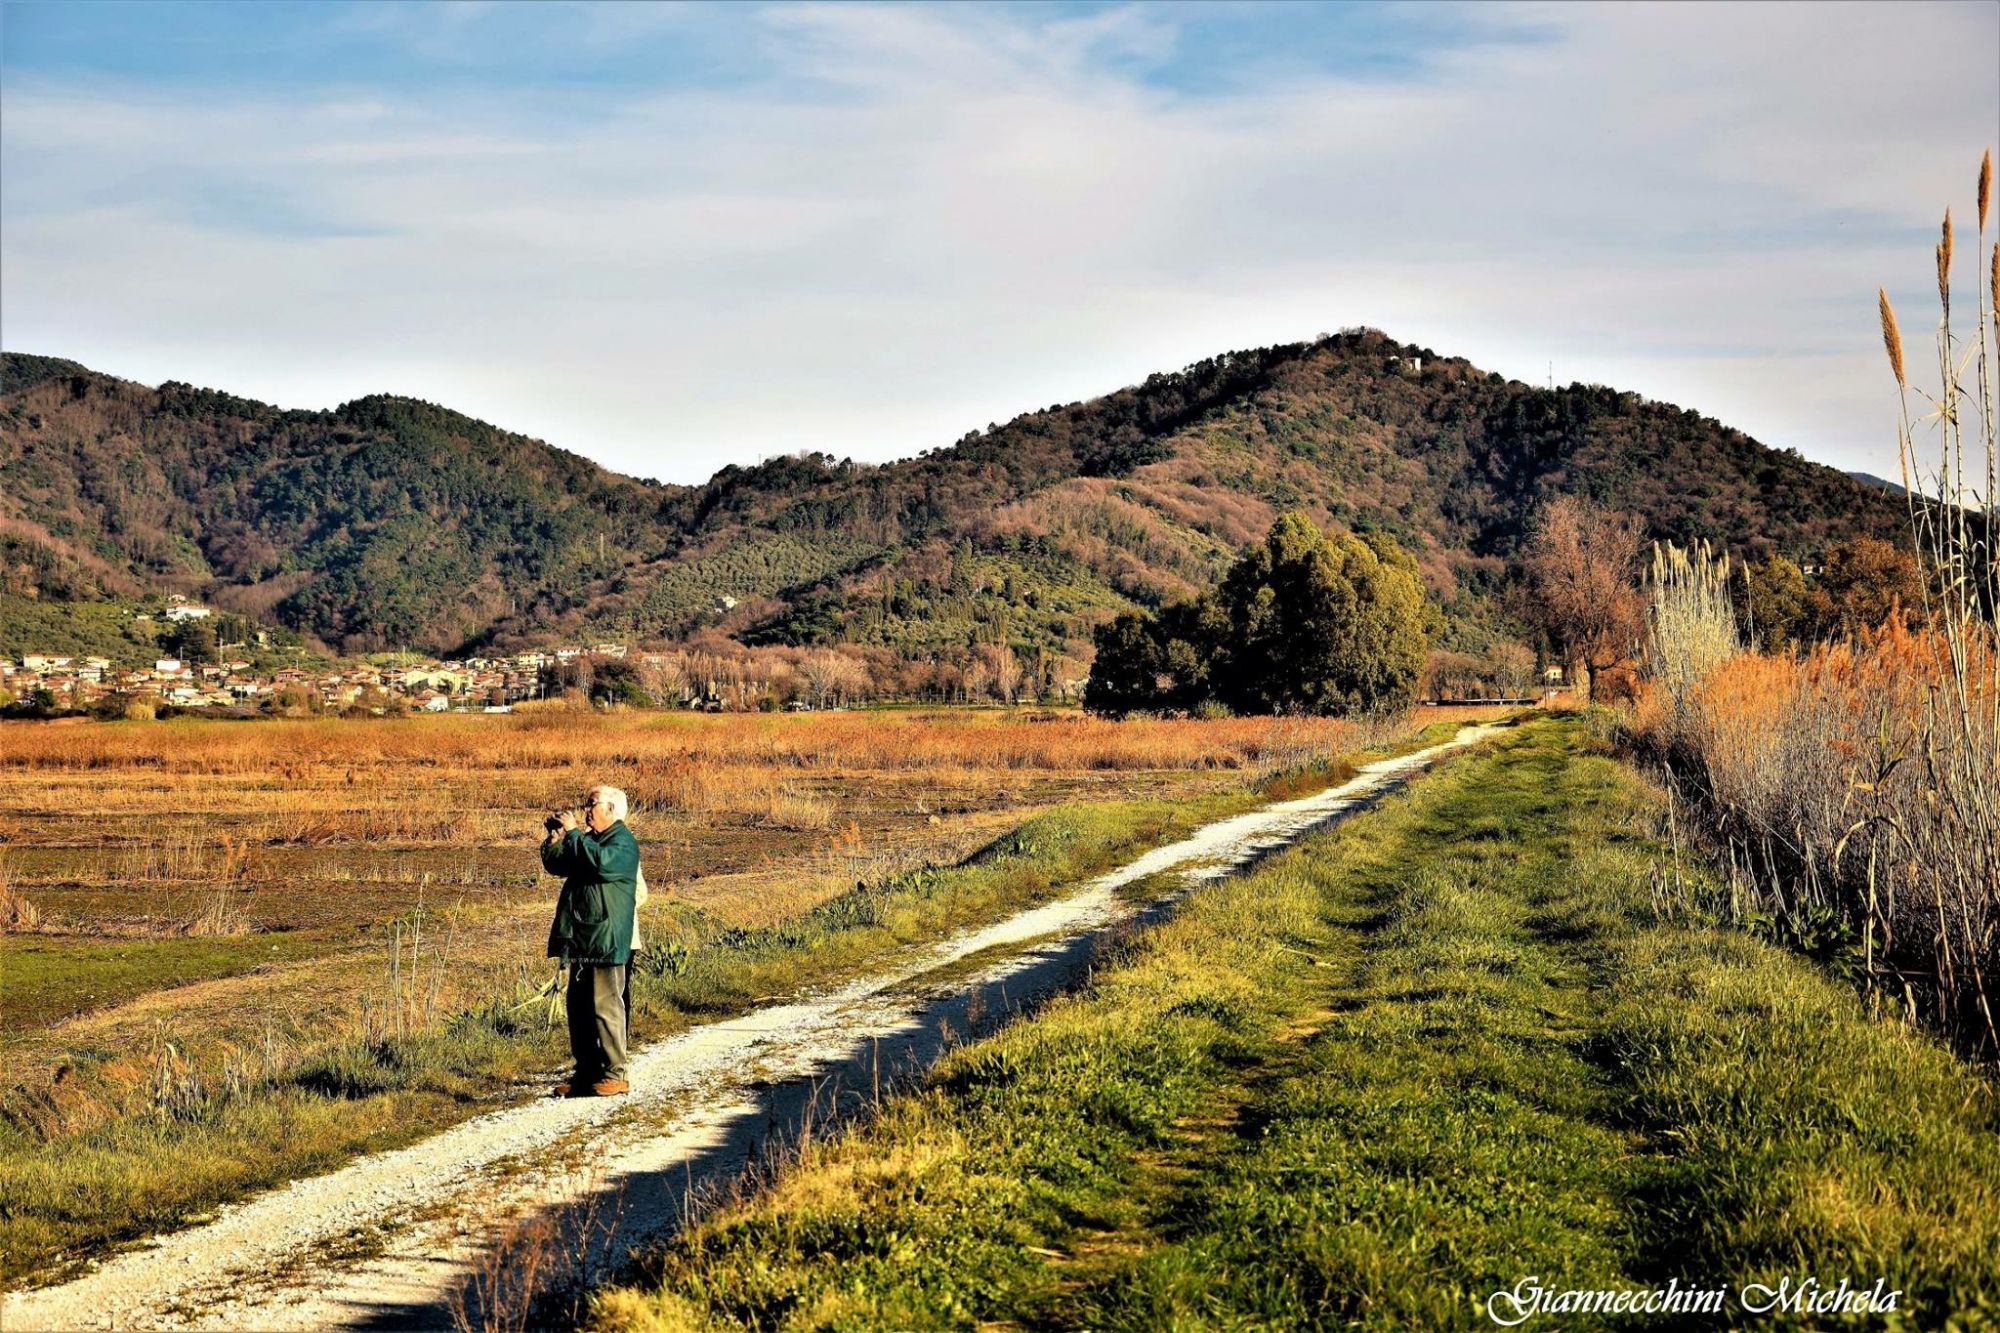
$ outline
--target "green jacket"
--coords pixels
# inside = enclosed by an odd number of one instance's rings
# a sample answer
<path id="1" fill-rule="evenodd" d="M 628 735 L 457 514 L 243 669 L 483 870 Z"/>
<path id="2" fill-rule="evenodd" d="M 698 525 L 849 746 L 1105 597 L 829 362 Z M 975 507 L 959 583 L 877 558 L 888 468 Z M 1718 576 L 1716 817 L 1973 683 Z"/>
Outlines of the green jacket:
<path id="1" fill-rule="evenodd" d="M 629 964 L 635 912 L 636 879 L 640 862 L 638 843 L 622 820 L 600 834 L 577 828 L 559 839 L 545 841 L 540 853 L 546 871 L 565 876 L 548 939 L 547 955 L 573 961 L 605 965 Z"/>

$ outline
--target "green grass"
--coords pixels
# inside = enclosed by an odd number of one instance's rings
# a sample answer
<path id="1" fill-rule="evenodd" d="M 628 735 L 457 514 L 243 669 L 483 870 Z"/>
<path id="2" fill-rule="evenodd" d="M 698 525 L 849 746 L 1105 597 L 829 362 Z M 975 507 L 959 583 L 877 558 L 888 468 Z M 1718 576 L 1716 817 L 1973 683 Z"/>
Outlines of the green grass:
<path id="1" fill-rule="evenodd" d="M 700 1225 L 653 1259 L 646 1285 L 602 1295 L 592 1318 L 603 1329 L 973 1327 L 983 1324 L 1120 1329 L 1351 1326 L 1390 1329 L 1487 1327 L 1482 1302 L 1532 1274 L 1555 1288 L 1739 1285 L 1786 1276 L 1901 1288 L 1904 1327 L 1988 1327 L 2000 1314 L 2000 1125 L 1991 1084 L 1923 1036 L 1867 1018 L 1853 993 L 1795 957 L 1740 935 L 1656 922 L 1646 880 L 1663 849 L 1649 836 L 1651 797 L 1622 767 L 1593 754 L 1581 723 L 1543 721 L 1244 878 L 1205 888 L 1085 991 L 951 1057 L 865 1129 L 810 1149 L 769 1191 Z M 1594 1327 L 1593 1317 L 1545 1315 L 1529 1327 Z"/>
<path id="2" fill-rule="evenodd" d="M 86 1011 L 124 1001 L 152 991 L 249 972 L 265 964 L 292 960 L 326 950 L 328 944 L 288 931 L 237 936 L 119 939 L 84 936 L 36 935 L 0 935 L 0 1021 L 10 1032 L 29 1026 L 45 1026 Z"/>
<path id="3" fill-rule="evenodd" d="M 541 1078 L 565 1062 L 563 1031 L 518 996 L 501 998 L 428 1031 L 387 1040 L 351 1040 L 316 1053 L 300 1063 L 235 1081 L 200 1076 L 154 1096 L 156 1079 L 133 1073 L 133 1052 L 76 1051 L 70 1081 L 42 1090 L 17 1089 L 0 1136 L 0 1282 L 52 1278 L 112 1246 L 173 1226 L 252 1191 L 336 1166 L 353 1155 L 415 1141 L 508 1098 L 539 1095 Z M 925 868 L 847 893 L 791 920 L 756 930 L 726 929 L 693 909 L 672 907 L 648 927 L 654 966 L 634 976 L 634 1037 L 647 1042 L 702 1020 L 738 1013 L 764 1000 L 858 975 L 896 947 L 1003 918 L 1214 819 L 1253 807 L 1263 798 L 1247 790 L 1193 801 L 1117 802 L 1070 806 L 1035 818 L 957 866 Z M 38 983 L 55 995 L 64 982 L 62 968 L 47 967 Z M 118 1104 L 98 1094 L 123 1079 L 128 1093 Z"/>
<path id="4" fill-rule="evenodd" d="M 137 603 L 115 600 L 76 602 L 36 599 L 0 592 L 0 655 L 18 662 L 24 653 L 47 653 L 72 656 L 102 656 L 122 665 L 148 665 L 161 654 L 155 624 L 131 621 Z"/>

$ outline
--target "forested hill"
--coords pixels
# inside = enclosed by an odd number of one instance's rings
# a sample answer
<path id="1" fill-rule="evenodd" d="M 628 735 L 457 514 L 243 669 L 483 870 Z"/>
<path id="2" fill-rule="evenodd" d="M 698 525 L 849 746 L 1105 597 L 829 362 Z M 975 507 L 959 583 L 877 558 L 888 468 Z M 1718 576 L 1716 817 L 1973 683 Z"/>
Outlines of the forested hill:
<path id="1" fill-rule="evenodd" d="M 448 646 L 476 637 L 547 590 L 578 586 L 657 551 L 680 492 L 615 475 L 580 457 L 423 402 L 376 395 L 327 412 L 289 411 L 172 381 L 152 390 L 48 358 L 8 355 L 0 401 L 0 529 L 15 591 L 71 599 L 162 590 L 195 594 L 308 631 L 339 647 Z"/>
<path id="2" fill-rule="evenodd" d="M 1898 498 L 1683 410 L 1594 385 L 1540 390 L 1362 329 L 1320 341 L 1227 354 L 1094 400 L 1032 412 L 916 458 L 876 468 L 810 455 L 724 469 L 702 487 L 665 486 L 614 475 L 575 455 L 416 400 L 372 396 L 327 412 L 288 411 L 173 382 L 152 390 L 49 358 L 7 355 L 0 383 L 0 549 L 11 594 L 74 599 L 167 588 L 270 617 L 350 650 L 402 645 L 440 650 L 562 637 L 670 639 L 711 624 L 747 642 L 864 642 L 916 653 L 987 641 L 1061 649 L 1118 606 L 1167 600 L 1203 585 L 1284 508 L 1299 507 L 1349 527 L 1383 527 L 1417 553 L 1458 637 L 1489 632 L 1515 555 L 1537 505 L 1553 494 L 1576 491 L 1642 516 L 1658 537 L 1707 538 L 1742 553 L 1812 556 L 1839 536 L 1901 534 L 1906 511 Z"/>

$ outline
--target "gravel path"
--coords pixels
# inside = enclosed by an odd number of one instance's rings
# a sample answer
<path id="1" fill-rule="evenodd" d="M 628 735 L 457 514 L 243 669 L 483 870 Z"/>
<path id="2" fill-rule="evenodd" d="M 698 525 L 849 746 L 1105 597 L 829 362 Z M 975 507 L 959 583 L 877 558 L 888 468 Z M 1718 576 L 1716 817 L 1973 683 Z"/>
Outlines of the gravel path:
<path id="1" fill-rule="evenodd" d="M 510 1219 L 556 1218 L 584 1241 L 559 1248 L 579 1257 L 573 1280 L 613 1268 L 632 1247 L 666 1233 L 773 1149 L 867 1103 L 885 1080 L 922 1068 L 952 1041 L 999 1021 L 1014 1008 L 1075 981 L 1103 928 L 1155 911 L 1186 887 L 1233 871 L 1363 806 L 1449 753 L 1492 734 L 1483 724 L 1429 749 L 1368 765 L 1341 787 L 1215 822 L 1089 882 L 1066 898 L 897 957 L 880 973 L 836 989 L 683 1032 L 634 1054 L 629 1098 L 537 1101 L 484 1115 L 405 1149 L 378 1154 L 230 1207 L 205 1224 L 161 1237 L 61 1286 L 7 1294 L 0 1304 L 0 1329 L 141 1328 L 450 1328 L 470 1278 L 520 1270 L 529 1251 L 495 1245 Z M 1150 907 L 1119 890 L 1170 869 L 1183 873 Z"/>

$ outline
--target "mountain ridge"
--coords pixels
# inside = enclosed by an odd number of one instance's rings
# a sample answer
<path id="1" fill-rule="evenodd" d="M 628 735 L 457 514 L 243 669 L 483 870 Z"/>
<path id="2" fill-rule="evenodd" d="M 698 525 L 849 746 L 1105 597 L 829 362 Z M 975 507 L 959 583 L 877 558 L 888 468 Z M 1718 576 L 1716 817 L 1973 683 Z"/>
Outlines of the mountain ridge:
<path id="1" fill-rule="evenodd" d="M 1554 494 L 1580 493 L 1639 514 L 1655 537 L 1712 541 L 1746 555 L 1809 554 L 1842 535 L 1899 536 L 1907 510 L 1888 494 L 1691 412 L 1598 385 L 1539 389 L 1367 329 L 1221 355 L 1088 400 L 1037 410 L 908 459 L 867 465 L 812 452 L 723 468 L 698 487 L 647 482 L 418 398 L 372 394 L 324 411 L 288 410 L 172 381 L 150 390 L 58 358 L 6 353 L 0 379 L 0 545 L 14 592 L 82 599 L 114 592 L 179 591 L 276 620 L 349 652 L 404 645 L 437 651 L 582 636 L 667 641 L 712 628 L 748 643 L 858 643 L 913 656 L 1002 641 L 1035 651 L 1075 651 L 1112 612 L 1182 597 L 1203 586 L 1282 509 L 1303 508 L 1322 522 L 1387 531 L 1415 553 L 1460 645 L 1511 632 L 1504 599 L 1532 512 Z"/>

